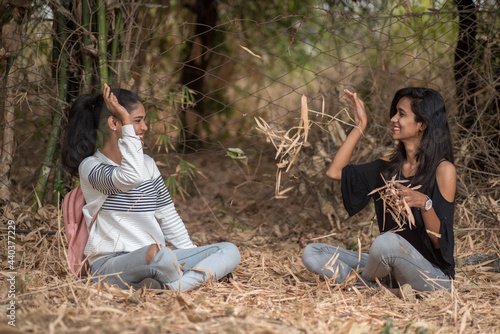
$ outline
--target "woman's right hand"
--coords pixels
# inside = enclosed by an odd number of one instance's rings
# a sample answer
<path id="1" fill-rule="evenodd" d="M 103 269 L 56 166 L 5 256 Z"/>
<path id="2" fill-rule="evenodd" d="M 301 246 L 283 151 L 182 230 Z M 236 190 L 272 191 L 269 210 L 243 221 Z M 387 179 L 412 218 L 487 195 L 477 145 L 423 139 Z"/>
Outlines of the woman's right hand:
<path id="1" fill-rule="evenodd" d="M 115 95 L 111 91 L 111 89 L 105 82 L 103 92 L 103 97 L 106 105 L 108 109 L 113 115 L 121 121 L 122 125 L 131 124 L 130 115 L 126 109 L 121 105 L 119 103 Z"/>
<path id="2" fill-rule="evenodd" d="M 342 176 L 342 169 L 349 164 L 351 156 L 367 125 L 367 117 L 365 107 L 363 101 L 358 97 L 356 93 L 353 93 L 346 89 L 345 88 L 343 98 L 348 103 L 350 108 L 354 114 L 354 119 L 360 131 L 351 131 L 337 152 L 331 164 L 326 173 L 327 177 L 334 180 L 341 180 Z"/>
<path id="3" fill-rule="evenodd" d="M 344 89 L 344 94 L 343 98 L 348 104 L 351 110 L 354 114 L 354 119 L 356 123 L 360 128 L 363 132 L 366 128 L 367 124 L 367 116 L 365 107 L 363 102 L 357 95 L 357 93 L 353 93 L 346 89 Z"/>

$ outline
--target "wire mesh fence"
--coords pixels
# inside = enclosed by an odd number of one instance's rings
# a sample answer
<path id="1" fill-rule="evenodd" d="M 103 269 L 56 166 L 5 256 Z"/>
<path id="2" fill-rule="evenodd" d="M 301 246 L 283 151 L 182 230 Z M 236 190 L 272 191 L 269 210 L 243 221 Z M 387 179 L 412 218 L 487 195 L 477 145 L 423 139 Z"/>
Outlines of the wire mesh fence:
<path id="1" fill-rule="evenodd" d="M 146 152 L 157 155 L 168 153 L 168 158 L 159 158 L 165 168 L 186 178 L 196 169 L 186 157 L 207 154 L 223 157 L 231 147 L 241 149 L 240 155 L 256 160 L 262 155 L 272 160 L 277 151 L 256 128 L 255 118 L 261 117 L 277 131 L 284 131 L 299 124 L 302 95 L 306 96 L 313 126 L 307 144 L 290 172 L 295 177 L 283 178 L 282 190 L 292 184 L 299 193 L 312 184 L 318 185 L 333 154 L 353 125 L 346 112 L 339 113 L 337 121 L 327 122 L 322 114 L 335 115 L 346 107 L 340 100 L 344 88 L 357 91 L 367 105 L 370 124 L 353 159 L 359 161 L 379 157 L 393 146 L 389 126 L 389 104 L 396 90 L 405 86 L 423 86 L 435 89 L 444 97 L 450 115 L 459 175 L 459 190 L 465 198 L 479 185 L 498 196 L 499 169 L 500 28 L 498 3 L 491 1 L 470 2 L 414 1 L 364 2 L 317 1 L 303 7 L 293 1 L 263 3 L 200 0 L 188 2 L 171 1 L 164 5 L 156 3 L 97 1 L 86 10 L 84 4 L 49 1 L 26 7 L 9 5 L 12 20 L 2 22 L 2 70 L 4 75 L 1 92 L 3 103 L 2 134 L 3 197 L 30 203 L 44 160 L 49 181 L 46 187 L 57 189 L 72 187 L 73 179 L 60 172 L 60 131 L 67 121 L 68 106 L 80 94 L 99 91 L 103 81 L 132 90 L 140 95 L 148 112 L 149 130 L 145 140 Z M 47 150 L 51 136 L 57 144 L 51 156 Z M 46 195 L 40 204 L 51 202 Z M 98 30 L 103 18 L 105 30 Z"/>

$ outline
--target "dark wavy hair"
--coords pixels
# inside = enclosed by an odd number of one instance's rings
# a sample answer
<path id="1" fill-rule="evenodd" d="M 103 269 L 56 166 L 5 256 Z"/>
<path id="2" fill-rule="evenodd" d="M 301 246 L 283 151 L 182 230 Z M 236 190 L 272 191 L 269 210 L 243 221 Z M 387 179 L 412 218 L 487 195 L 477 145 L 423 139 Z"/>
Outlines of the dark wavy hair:
<path id="1" fill-rule="evenodd" d="M 106 106 L 103 98 L 103 94 L 86 94 L 79 97 L 72 105 L 69 114 L 69 120 L 65 132 L 62 148 L 62 162 L 67 171 L 74 175 L 78 174 L 78 168 L 81 162 L 87 157 L 95 153 L 99 139 L 104 137 L 108 133 L 106 124 L 108 117 L 112 115 Z M 140 97 L 134 93 L 130 91 L 122 89 L 113 89 L 112 91 L 118 99 L 118 101 L 129 113 L 133 111 L 141 101 Z"/>
<path id="2" fill-rule="evenodd" d="M 435 184 L 435 172 L 440 162 L 444 159 L 452 163 L 454 160 L 450 129 L 444 101 L 440 94 L 433 89 L 417 87 L 408 87 L 397 91 L 391 104 L 390 113 L 390 119 L 397 113 L 397 104 L 404 97 L 410 98 L 412 111 L 415 115 L 415 122 L 421 122 L 426 126 L 423 132 L 419 149 L 417 153 L 417 158 L 419 162 L 418 169 L 412 179 L 412 185 L 422 185 L 421 191 L 428 194 L 433 188 Z M 392 154 L 383 174 L 386 179 L 389 179 L 396 174 L 401 172 L 403 164 L 407 157 L 405 147 L 400 141 Z"/>

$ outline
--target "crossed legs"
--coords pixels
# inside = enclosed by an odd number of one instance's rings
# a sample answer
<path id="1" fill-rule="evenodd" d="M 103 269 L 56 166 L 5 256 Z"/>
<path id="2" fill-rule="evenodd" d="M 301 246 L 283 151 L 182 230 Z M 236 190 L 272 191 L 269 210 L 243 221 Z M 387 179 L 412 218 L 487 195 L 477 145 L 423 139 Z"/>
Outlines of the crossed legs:
<path id="1" fill-rule="evenodd" d="M 408 242 L 400 236 L 394 233 L 384 233 L 375 239 L 368 254 L 362 254 L 326 244 L 310 244 L 305 248 L 302 259 L 306 268 L 316 274 L 334 279 L 335 283 L 342 283 L 353 270 L 362 269 L 361 278 L 366 281 L 373 282 L 377 278 L 381 279 L 391 274 L 400 285 L 409 284 L 417 291 L 431 291 L 443 289 L 451 290 L 451 279 L 426 259 Z"/>
<path id="2" fill-rule="evenodd" d="M 186 290 L 212 277 L 220 278 L 233 270 L 240 262 L 240 254 L 236 246 L 230 243 L 225 242 L 216 244 L 186 249 L 179 249 L 173 250 L 165 246 L 160 247 L 155 244 L 144 247 L 128 253 L 118 253 L 92 263 L 92 275 L 102 275 L 102 279 L 121 288 L 125 288 L 131 284 L 137 283 L 146 278 L 153 278 L 158 281 L 169 286 L 172 290 Z M 95 280 L 101 279 L 96 276 Z"/>

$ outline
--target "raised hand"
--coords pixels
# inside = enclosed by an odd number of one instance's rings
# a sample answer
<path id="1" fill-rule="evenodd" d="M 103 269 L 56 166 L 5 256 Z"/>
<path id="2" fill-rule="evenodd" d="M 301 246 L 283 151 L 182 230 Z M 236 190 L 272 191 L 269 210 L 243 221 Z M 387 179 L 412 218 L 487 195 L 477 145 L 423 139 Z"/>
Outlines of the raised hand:
<path id="1" fill-rule="evenodd" d="M 349 134 L 346 139 L 337 152 L 332 163 L 326 172 L 326 176 L 334 180 L 341 180 L 342 174 L 342 169 L 349 164 L 351 156 L 367 125 L 367 117 L 363 101 L 358 97 L 356 93 L 353 93 L 346 89 L 344 93 L 343 99 L 348 103 L 350 108 L 354 114 L 354 119 L 358 127 L 354 129 Z"/>
<path id="2" fill-rule="evenodd" d="M 106 84 L 104 84 L 103 95 L 104 100 L 108 109 L 113 115 L 121 121 L 122 125 L 131 124 L 130 116 L 127 110 L 121 105 L 119 103 L 115 95 L 111 92 L 111 88 Z"/>
<path id="3" fill-rule="evenodd" d="M 357 95 L 357 93 L 353 93 L 346 89 L 345 88 L 343 98 L 348 104 L 352 112 L 353 112 L 355 121 L 362 131 L 364 131 L 367 125 L 367 116 L 365 107 L 363 102 Z"/>

